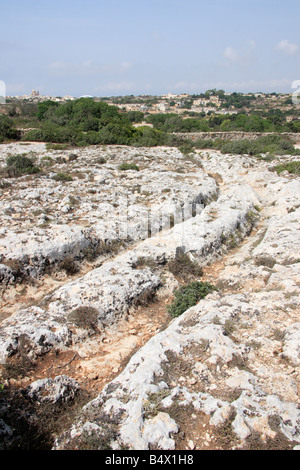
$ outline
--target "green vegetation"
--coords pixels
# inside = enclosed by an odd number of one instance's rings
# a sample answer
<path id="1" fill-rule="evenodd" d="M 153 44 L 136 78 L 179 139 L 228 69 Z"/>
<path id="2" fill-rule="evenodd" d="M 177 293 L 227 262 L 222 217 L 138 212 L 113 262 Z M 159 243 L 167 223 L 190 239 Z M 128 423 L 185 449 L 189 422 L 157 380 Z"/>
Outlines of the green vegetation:
<path id="1" fill-rule="evenodd" d="M 142 269 L 146 267 L 150 268 L 151 269 L 155 269 L 157 265 L 157 264 L 154 258 L 150 257 L 139 257 L 134 265 L 135 270 L 136 269 Z"/>
<path id="2" fill-rule="evenodd" d="M 290 162 L 281 164 L 275 166 L 274 169 L 278 174 L 279 175 L 284 171 L 288 171 L 289 173 L 299 175 L 300 173 L 300 161 L 292 161 L 294 162 Z"/>
<path id="3" fill-rule="evenodd" d="M 175 299 L 172 304 L 168 307 L 168 311 L 172 317 L 178 317 L 188 309 L 193 306 L 197 304 L 200 300 L 204 298 L 210 293 L 216 289 L 214 286 L 207 282 L 194 281 L 186 285 L 181 287 L 174 292 Z"/>
<path id="4" fill-rule="evenodd" d="M 7 157 L 6 162 L 7 165 L 6 169 L 7 175 L 13 177 L 20 176 L 26 174 L 34 174 L 40 172 L 40 168 L 35 165 L 33 160 L 24 154 L 18 154 L 20 155 L 11 156 Z"/>
<path id="5" fill-rule="evenodd" d="M 65 271 L 67 275 L 72 275 L 76 274 L 79 270 L 79 267 L 75 260 L 74 256 L 72 255 L 67 255 L 59 264 L 59 268 Z"/>
<path id="6" fill-rule="evenodd" d="M 279 135 L 268 135 L 266 136 L 262 136 L 254 140 L 247 139 L 229 140 L 225 140 L 217 139 L 213 140 L 199 139 L 192 142 L 193 146 L 199 149 L 210 148 L 218 150 L 225 154 L 226 153 L 241 155 L 245 154 L 253 156 L 259 156 L 260 154 L 281 155 L 300 155 L 300 149 L 295 149 L 293 143 L 288 137 Z"/>
<path id="7" fill-rule="evenodd" d="M 245 154 L 253 155 L 257 155 L 262 153 L 266 154 L 268 153 L 276 155 L 292 155 L 300 153 L 299 149 L 295 151 L 294 145 L 289 138 L 278 135 L 271 135 L 260 137 L 255 140 L 250 140 L 246 139 L 229 142 L 222 145 L 221 149 L 222 153 Z"/>
<path id="8" fill-rule="evenodd" d="M 72 311 L 67 315 L 67 319 L 76 326 L 80 328 L 87 329 L 96 329 L 98 321 L 98 312 L 95 308 L 88 306 L 81 306 Z"/>
<path id="9" fill-rule="evenodd" d="M 62 182 L 66 182 L 73 181 L 73 179 L 71 175 L 64 173 L 57 173 L 51 178 L 54 179 L 56 181 Z"/>
<path id="10" fill-rule="evenodd" d="M 100 165 L 107 163 L 107 160 L 103 157 L 98 157 L 95 161 L 96 164 L 102 164 Z"/>
<path id="11" fill-rule="evenodd" d="M 169 261 L 168 266 L 169 271 L 177 278 L 188 280 L 199 277 L 203 276 L 203 270 L 201 266 L 196 262 L 190 259 L 187 253 L 183 253 L 176 256 L 173 260 Z"/>
<path id="12" fill-rule="evenodd" d="M 128 170 L 132 170 L 139 171 L 139 167 L 136 164 L 132 163 L 123 163 L 119 165 L 118 169 L 121 170 L 125 171 Z"/>
<path id="13" fill-rule="evenodd" d="M 96 145 L 121 145 L 144 146 L 169 145 L 177 139 L 158 130 L 147 127 L 141 127 L 137 128 L 133 127 L 132 123 L 138 121 L 142 118 L 142 113 L 127 113 L 121 112 L 116 106 L 112 106 L 102 101 L 96 102 L 90 98 L 80 98 L 80 99 L 60 104 L 50 101 L 43 102 L 38 104 L 38 110 L 36 114 L 36 128 L 26 133 L 26 140 L 31 141 L 38 141 L 59 144 L 65 144 L 77 146 Z"/>
<path id="14" fill-rule="evenodd" d="M 254 113 L 249 115 L 243 112 L 235 114 L 220 114 L 216 115 L 212 114 L 207 116 L 203 113 L 197 113 L 192 117 L 180 116 L 174 113 L 150 115 L 146 118 L 146 122 L 151 123 L 155 128 L 164 132 L 179 132 L 183 133 L 196 132 L 229 132 L 233 131 L 252 132 L 299 132 L 300 128 L 300 121 L 286 122 L 286 115 L 279 110 L 273 110 L 273 112 L 263 113 Z"/>
<path id="15" fill-rule="evenodd" d="M 15 140 L 19 138 L 19 133 L 13 126 L 12 120 L 8 117 L 4 115 L 0 115 L 0 143 L 5 141 L 8 140 Z"/>
<path id="16" fill-rule="evenodd" d="M 151 107 L 160 102 L 162 97 L 145 96 L 141 97 L 128 96 L 110 98 L 109 101 L 119 105 L 133 103 L 143 105 L 143 111 L 126 111 L 125 107 L 120 110 L 117 106 L 106 103 L 107 99 L 82 98 L 61 103 L 51 100 L 34 103 L 18 99 L 7 104 L 7 115 L 0 115 L 0 142 L 8 140 L 20 140 L 20 133 L 15 127 L 28 129 L 23 140 L 46 142 L 54 149 L 62 149 L 72 146 L 107 145 L 154 146 L 183 146 L 184 153 L 188 152 L 190 144 L 185 138 L 179 137 L 177 133 L 206 132 L 230 132 L 234 131 L 263 133 L 270 132 L 279 134 L 284 132 L 295 133 L 300 132 L 300 121 L 290 99 L 283 98 L 274 94 L 260 97 L 253 94 L 246 95 L 239 93 L 226 94 L 223 90 L 213 89 L 199 95 L 187 96 L 169 101 L 168 105 L 183 109 L 183 114 L 172 112 L 157 114 L 149 111 Z M 238 154 L 244 153 L 257 154 L 257 150 L 245 141 L 225 142 L 217 139 L 198 143 L 198 148 L 220 148 L 221 144 L 227 145 L 226 151 L 233 151 Z M 211 110 L 198 112 L 192 109 L 195 99 L 203 98 Z M 142 121 L 153 125 L 136 127 L 132 124 Z M 215 113 L 216 108 L 225 110 L 223 114 Z M 274 153 L 272 149 L 267 152 Z"/>

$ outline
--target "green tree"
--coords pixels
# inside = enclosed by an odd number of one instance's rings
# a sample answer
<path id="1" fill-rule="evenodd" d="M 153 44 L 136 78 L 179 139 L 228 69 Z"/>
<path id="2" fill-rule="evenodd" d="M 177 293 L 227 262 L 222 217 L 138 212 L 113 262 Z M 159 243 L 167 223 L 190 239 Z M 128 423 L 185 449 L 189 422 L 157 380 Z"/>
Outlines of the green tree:
<path id="1" fill-rule="evenodd" d="M 225 131 L 229 131 L 231 128 L 231 120 L 229 119 L 224 119 L 220 126 L 220 130 Z"/>
<path id="2" fill-rule="evenodd" d="M 19 138 L 19 132 L 12 126 L 12 122 L 8 117 L 4 115 L 0 115 L 0 142 L 2 142 L 5 140 L 15 140 Z"/>
<path id="3" fill-rule="evenodd" d="M 37 117 L 40 121 L 41 120 L 45 119 L 45 117 L 49 109 L 54 107 L 58 107 L 59 105 L 59 103 L 49 100 L 39 103 L 38 104 Z"/>

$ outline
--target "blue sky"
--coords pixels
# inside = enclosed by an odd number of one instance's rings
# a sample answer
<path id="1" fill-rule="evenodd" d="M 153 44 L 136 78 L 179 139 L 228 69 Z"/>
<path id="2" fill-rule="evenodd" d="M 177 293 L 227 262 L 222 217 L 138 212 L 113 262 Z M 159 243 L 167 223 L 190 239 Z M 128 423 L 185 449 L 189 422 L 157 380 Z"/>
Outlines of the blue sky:
<path id="1" fill-rule="evenodd" d="M 300 79 L 300 0 L 72 0 L 0 0 L 0 80 L 5 82 L 8 95 L 30 94 L 33 89 L 39 90 L 41 94 L 56 96 L 73 95 L 113 96 L 147 94 L 154 95 L 185 92 L 195 94 L 214 88 L 228 91 L 252 92 L 259 91 L 292 93 L 292 82 Z"/>

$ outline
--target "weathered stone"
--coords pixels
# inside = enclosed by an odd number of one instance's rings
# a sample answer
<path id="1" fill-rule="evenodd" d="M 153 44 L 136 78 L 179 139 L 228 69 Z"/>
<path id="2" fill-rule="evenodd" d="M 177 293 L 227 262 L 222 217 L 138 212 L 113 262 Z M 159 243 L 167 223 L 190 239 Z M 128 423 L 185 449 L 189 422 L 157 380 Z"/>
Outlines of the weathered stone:
<path id="1" fill-rule="evenodd" d="M 16 236 L 14 224 L 26 202 L 45 206 L 50 203 L 53 213 L 59 207 L 58 221 L 68 228 L 75 214 L 79 224 L 69 237 L 68 251 L 82 256 L 85 249 L 100 241 L 135 241 L 134 246 L 125 248 L 119 255 L 110 252 L 102 265 L 54 290 L 45 300 L 42 307 L 30 307 L 17 312 L 2 322 L 0 336 L 0 353 L 3 362 L 18 351 L 24 335 L 31 346 L 30 357 L 36 357 L 53 349 L 76 348 L 83 352 L 83 359 L 88 360 L 89 346 L 87 339 L 96 331 L 88 331 L 71 322 L 69 314 L 78 308 L 93 308 L 97 313 L 97 329 L 107 328 L 104 348 L 110 348 L 109 327 L 117 324 L 158 289 L 158 299 L 179 285 L 164 266 L 179 253 L 185 253 L 204 268 L 204 275 L 216 282 L 218 289 L 157 333 L 133 355 L 124 368 L 114 364 L 113 370 L 118 376 L 106 385 L 98 396 L 85 406 L 72 426 L 56 439 L 53 449 L 71 448 L 89 437 L 98 450 L 108 443 L 111 448 L 147 449 L 154 447 L 166 450 L 175 448 L 181 413 L 204 414 L 210 429 L 196 442 L 205 448 L 215 445 L 214 435 L 223 426 L 229 434 L 231 448 L 245 448 L 254 436 L 259 436 L 261 446 L 282 441 L 285 447 L 297 448 L 300 438 L 300 416 L 298 406 L 299 361 L 299 225 L 298 178 L 287 174 L 278 176 L 268 162 L 245 156 L 223 155 L 216 151 L 202 152 L 189 161 L 176 150 L 162 149 L 135 149 L 112 147 L 108 151 L 106 167 L 96 165 L 96 149 L 80 149 L 74 168 L 81 171 L 85 182 L 72 181 L 69 186 L 57 184 L 54 191 L 50 173 L 43 180 L 46 189 L 36 188 L 31 192 L 20 181 L 18 189 L 24 201 L 7 200 L 3 207 L 3 220 L 8 220 L 8 228 L 0 230 L 0 243 L 2 247 Z M 31 245 L 43 257 L 57 258 L 58 248 L 52 251 L 48 242 L 43 246 L 46 233 L 59 234 L 60 224 L 52 225 L 42 234 L 24 221 L 22 228 L 42 237 Z M 140 165 L 140 172 L 119 173 L 118 164 L 129 157 Z M 192 426 L 179 430 L 188 445 L 195 442 Z M 20 253 L 14 259 L 24 259 L 24 249 L 11 245 L 11 253 Z M 9 283 L 11 273 L 8 268 L 2 268 L 3 280 Z M 89 377 L 94 381 L 100 370 L 89 369 Z M 140 259 L 148 259 L 148 267 L 139 267 Z M 295 157 L 284 156 L 281 161 L 292 161 Z M 135 347 L 137 335 L 129 334 Z M 29 245 L 25 256 L 32 256 Z M 80 194 L 72 195 L 81 188 Z"/>
<path id="2" fill-rule="evenodd" d="M 47 378 L 38 380 L 32 383 L 27 387 L 26 392 L 29 398 L 40 403 L 48 403 L 59 404 L 68 402 L 74 399 L 80 388 L 78 383 L 75 380 L 64 375 L 55 377 L 54 379 Z"/>

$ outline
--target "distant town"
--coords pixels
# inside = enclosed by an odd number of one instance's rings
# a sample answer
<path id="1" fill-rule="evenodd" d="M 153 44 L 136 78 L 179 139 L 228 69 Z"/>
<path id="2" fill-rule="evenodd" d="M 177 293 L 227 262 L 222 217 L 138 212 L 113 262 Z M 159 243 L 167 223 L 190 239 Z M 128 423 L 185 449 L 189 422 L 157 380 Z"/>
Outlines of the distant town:
<path id="1" fill-rule="evenodd" d="M 135 96 L 132 95 L 115 97 L 101 97 L 83 96 L 91 98 L 96 101 L 105 101 L 107 104 L 116 106 L 121 110 L 125 112 L 135 111 L 145 114 L 161 114 L 166 113 L 182 115 L 189 117 L 199 115 L 229 115 L 241 113 L 245 113 L 260 112 L 268 110 L 278 110 L 286 114 L 286 118 L 288 122 L 298 118 L 298 113 L 293 103 L 291 94 L 271 93 L 227 93 L 223 90 L 212 89 L 200 94 L 191 94 L 184 93 L 178 94 L 170 93 L 158 96 L 147 95 Z M 82 97 L 74 97 L 70 95 L 66 95 L 61 97 L 43 95 L 37 90 L 33 90 L 29 95 L 17 96 L 6 96 L 6 104 L 17 104 L 18 102 L 39 103 L 45 101 L 52 101 L 62 103 L 75 100 Z M 7 108 L 0 106 L 0 113 L 6 113 Z"/>

